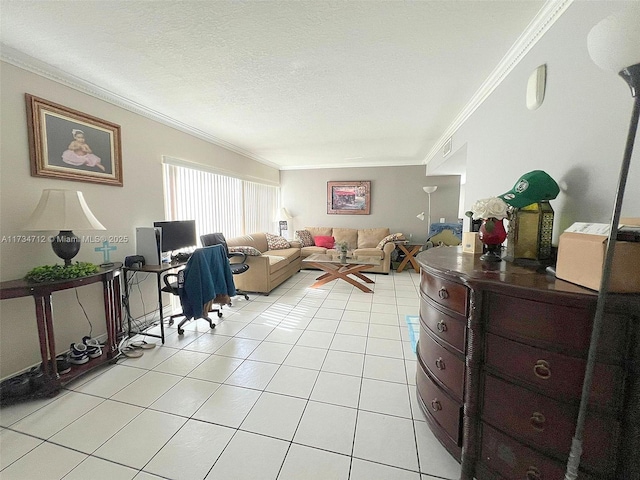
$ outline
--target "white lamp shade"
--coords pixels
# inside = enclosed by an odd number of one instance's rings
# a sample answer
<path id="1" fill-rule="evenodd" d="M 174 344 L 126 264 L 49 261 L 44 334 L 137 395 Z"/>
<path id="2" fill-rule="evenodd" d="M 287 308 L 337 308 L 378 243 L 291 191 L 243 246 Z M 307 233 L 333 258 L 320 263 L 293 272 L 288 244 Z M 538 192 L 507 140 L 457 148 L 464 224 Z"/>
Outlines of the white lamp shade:
<path id="1" fill-rule="evenodd" d="M 419 219 L 419 220 L 424 221 L 425 217 L 425 216 L 424 212 L 422 212 L 415 217 Z"/>
<path id="2" fill-rule="evenodd" d="M 293 218 L 293 216 L 289 213 L 287 209 L 283 207 L 280 212 L 281 218 L 284 220 L 289 220 Z"/>
<path id="3" fill-rule="evenodd" d="M 630 2 L 625 8 L 609 16 L 593 27 L 588 36 L 588 48 L 590 56 L 599 67 L 606 70 L 611 70 L 617 73 L 630 66 L 640 63 L 640 2 Z"/>
<path id="4" fill-rule="evenodd" d="M 84 199 L 82 192 L 58 189 L 45 189 L 36 208 L 25 226 L 25 230 L 36 231 L 107 230 L 94 216 Z"/>
<path id="5" fill-rule="evenodd" d="M 435 192 L 436 191 L 438 187 L 436 186 L 424 186 L 423 189 L 427 194 L 430 194 Z"/>

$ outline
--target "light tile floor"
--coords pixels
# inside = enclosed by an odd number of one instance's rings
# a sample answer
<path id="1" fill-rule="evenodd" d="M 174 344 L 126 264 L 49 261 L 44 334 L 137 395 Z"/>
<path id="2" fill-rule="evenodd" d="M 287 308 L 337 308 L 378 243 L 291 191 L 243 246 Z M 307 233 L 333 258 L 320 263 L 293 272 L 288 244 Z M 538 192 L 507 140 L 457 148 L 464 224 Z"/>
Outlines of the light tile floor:
<path id="1" fill-rule="evenodd" d="M 142 479 L 335 480 L 426 480 L 459 478 L 461 468 L 431 433 L 415 400 L 415 356 L 411 349 L 405 315 L 418 313 L 418 274 L 406 271 L 400 274 L 370 275 L 375 281 L 374 294 L 365 294 L 343 281 L 330 283 L 317 290 L 309 288 L 319 272 L 303 270 L 267 296 L 253 294 L 248 302 L 238 296 L 213 331 L 204 320 L 189 322 L 183 336 L 178 336 L 175 326 L 167 329 L 166 345 L 144 351 L 143 358 L 124 358 L 115 365 L 101 367 L 76 380 L 54 398 L 21 403 L 0 409 L 0 477 L 4 480 Z"/>

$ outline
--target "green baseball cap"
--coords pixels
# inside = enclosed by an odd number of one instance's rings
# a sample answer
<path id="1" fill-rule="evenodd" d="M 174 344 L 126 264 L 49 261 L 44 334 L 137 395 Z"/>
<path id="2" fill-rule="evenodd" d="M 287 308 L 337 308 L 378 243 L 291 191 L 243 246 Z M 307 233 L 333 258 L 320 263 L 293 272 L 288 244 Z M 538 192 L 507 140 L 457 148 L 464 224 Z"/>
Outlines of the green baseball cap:
<path id="1" fill-rule="evenodd" d="M 556 198 L 560 190 L 558 184 L 546 172 L 539 170 L 535 170 L 521 176 L 512 189 L 499 197 L 503 199 L 506 203 L 516 208 L 521 208 L 537 202 L 551 200 Z"/>

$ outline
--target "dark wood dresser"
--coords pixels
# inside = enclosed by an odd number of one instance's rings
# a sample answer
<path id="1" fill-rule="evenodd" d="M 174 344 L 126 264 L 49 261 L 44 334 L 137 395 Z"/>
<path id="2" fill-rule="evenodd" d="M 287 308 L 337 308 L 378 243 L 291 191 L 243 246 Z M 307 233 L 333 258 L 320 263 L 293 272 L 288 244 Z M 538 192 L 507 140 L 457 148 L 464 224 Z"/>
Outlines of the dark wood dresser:
<path id="1" fill-rule="evenodd" d="M 417 257 L 421 266 L 420 336 L 417 351 L 417 396 L 431 430 L 450 453 L 462 463 L 462 480 L 484 479 L 563 480 L 576 424 L 597 293 L 557 279 L 552 276 L 506 262 L 490 264 L 479 261 L 479 255 L 463 254 L 460 247 L 442 247 L 427 250 Z M 640 480 L 640 295 L 609 295 L 598 350 L 598 356 L 585 426 L 579 479 Z"/>

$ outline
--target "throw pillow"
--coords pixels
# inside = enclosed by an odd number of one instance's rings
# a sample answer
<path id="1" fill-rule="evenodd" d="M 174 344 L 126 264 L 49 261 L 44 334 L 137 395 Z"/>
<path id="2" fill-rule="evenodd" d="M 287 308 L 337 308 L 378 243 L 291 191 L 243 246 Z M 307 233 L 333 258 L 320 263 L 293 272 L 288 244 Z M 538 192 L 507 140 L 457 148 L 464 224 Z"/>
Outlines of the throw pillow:
<path id="1" fill-rule="evenodd" d="M 269 250 L 274 250 L 285 249 L 290 248 L 290 243 L 283 237 L 267 233 L 266 232 L 266 237 L 267 243 Z"/>
<path id="2" fill-rule="evenodd" d="M 378 249 L 382 249 L 386 243 L 400 241 L 406 241 L 405 237 L 403 233 L 396 233 L 387 236 L 380 241 L 377 246 Z"/>
<path id="3" fill-rule="evenodd" d="M 333 249 L 335 242 L 335 240 L 333 236 L 317 236 L 313 238 L 315 245 L 321 247 L 329 249 Z"/>
<path id="4" fill-rule="evenodd" d="M 234 247 L 229 247 L 229 251 L 232 252 L 244 253 L 248 256 L 260 256 L 261 252 L 257 249 L 255 247 L 249 246 L 236 246 Z"/>
<path id="5" fill-rule="evenodd" d="M 301 242 L 302 246 L 303 247 L 314 246 L 314 240 L 311 234 L 308 230 L 297 230 L 295 233 L 295 238 Z"/>

